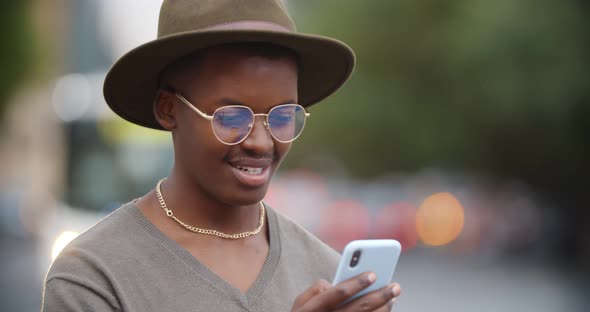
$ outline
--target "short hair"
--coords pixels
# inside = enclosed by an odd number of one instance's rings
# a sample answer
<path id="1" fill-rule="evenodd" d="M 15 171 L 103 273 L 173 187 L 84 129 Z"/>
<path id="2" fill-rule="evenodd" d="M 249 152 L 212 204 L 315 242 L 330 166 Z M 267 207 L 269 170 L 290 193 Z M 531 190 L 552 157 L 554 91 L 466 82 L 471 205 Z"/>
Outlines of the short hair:
<path id="1" fill-rule="evenodd" d="M 171 91 L 172 87 L 173 86 L 169 85 L 171 78 L 184 72 L 199 63 L 203 56 L 209 49 L 222 47 L 241 50 L 253 56 L 258 56 L 273 60 L 276 59 L 290 57 L 294 58 L 298 67 L 299 67 L 299 55 L 292 49 L 276 44 L 264 42 L 241 42 L 237 43 L 232 43 L 217 45 L 198 50 L 177 59 L 166 66 L 160 73 L 158 81 L 158 88 Z"/>

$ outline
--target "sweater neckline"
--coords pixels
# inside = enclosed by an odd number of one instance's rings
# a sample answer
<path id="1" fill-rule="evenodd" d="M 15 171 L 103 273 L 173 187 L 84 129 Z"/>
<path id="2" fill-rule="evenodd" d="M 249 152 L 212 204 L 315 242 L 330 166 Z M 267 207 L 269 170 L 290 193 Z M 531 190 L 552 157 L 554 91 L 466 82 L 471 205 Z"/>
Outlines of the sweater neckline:
<path id="1" fill-rule="evenodd" d="M 134 203 L 130 203 L 126 210 L 141 227 L 169 251 L 181 260 L 194 272 L 199 275 L 213 285 L 216 290 L 230 296 L 248 310 L 252 309 L 269 286 L 278 267 L 280 256 L 280 240 L 276 212 L 266 204 L 265 205 L 269 236 L 269 249 L 268 254 L 260 272 L 255 280 L 248 290 L 244 293 L 216 274 L 203 264 L 187 250 L 162 232 L 152 223 L 148 220 Z"/>

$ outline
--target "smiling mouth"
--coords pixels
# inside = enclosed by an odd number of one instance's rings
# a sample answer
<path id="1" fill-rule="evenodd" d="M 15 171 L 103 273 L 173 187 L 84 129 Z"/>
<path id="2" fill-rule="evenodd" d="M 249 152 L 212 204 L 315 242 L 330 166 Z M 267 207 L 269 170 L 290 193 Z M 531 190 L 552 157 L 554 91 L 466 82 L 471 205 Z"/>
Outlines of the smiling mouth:
<path id="1" fill-rule="evenodd" d="M 254 167 L 250 167 L 244 166 L 234 165 L 235 168 L 239 169 L 239 170 L 251 175 L 259 175 L 262 173 L 264 168 Z"/>

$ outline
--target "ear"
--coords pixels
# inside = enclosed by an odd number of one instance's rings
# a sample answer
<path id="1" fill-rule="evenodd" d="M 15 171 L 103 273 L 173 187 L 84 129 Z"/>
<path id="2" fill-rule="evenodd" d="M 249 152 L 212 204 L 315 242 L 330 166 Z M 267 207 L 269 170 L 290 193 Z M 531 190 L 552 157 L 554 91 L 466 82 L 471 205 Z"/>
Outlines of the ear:
<path id="1" fill-rule="evenodd" d="M 153 107 L 153 111 L 155 118 L 162 127 L 167 130 L 171 130 L 177 127 L 176 111 L 176 107 L 175 102 L 176 98 L 173 93 L 165 90 L 159 89 L 156 94 Z"/>

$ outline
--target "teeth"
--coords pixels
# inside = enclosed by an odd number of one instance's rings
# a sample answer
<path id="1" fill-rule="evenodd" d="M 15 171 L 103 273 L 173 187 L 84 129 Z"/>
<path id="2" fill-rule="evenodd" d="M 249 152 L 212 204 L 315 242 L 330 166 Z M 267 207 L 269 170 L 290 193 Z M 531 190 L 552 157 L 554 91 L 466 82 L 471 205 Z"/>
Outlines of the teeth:
<path id="1" fill-rule="evenodd" d="M 254 175 L 262 173 L 263 169 L 263 168 L 246 167 L 244 166 L 234 166 L 237 168 L 241 170 L 250 174 Z"/>

